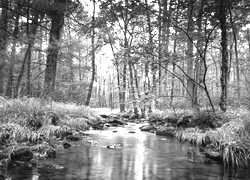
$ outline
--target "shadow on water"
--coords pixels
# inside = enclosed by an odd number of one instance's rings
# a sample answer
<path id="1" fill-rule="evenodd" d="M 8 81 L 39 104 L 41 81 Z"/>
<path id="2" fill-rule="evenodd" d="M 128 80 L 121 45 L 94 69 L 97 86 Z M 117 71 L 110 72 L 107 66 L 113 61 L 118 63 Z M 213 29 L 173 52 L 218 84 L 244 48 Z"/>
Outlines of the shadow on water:
<path id="1" fill-rule="evenodd" d="M 249 171 L 225 171 L 221 165 L 213 164 L 209 165 L 197 164 L 187 161 L 185 157 L 187 150 L 191 145 L 184 143 L 180 143 L 176 140 L 163 137 L 148 133 L 140 132 L 139 125 L 134 124 L 130 124 L 124 128 L 120 127 L 103 131 L 89 131 L 90 137 L 99 142 L 97 146 L 82 145 L 77 147 L 67 149 L 59 148 L 57 157 L 53 161 L 58 164 L 66 166 L 63 171 L 47 172 L 34 169 L 32 170 L 26 170 L 21 168 L 13 170 L 9 172 L 10 180 L 22 179 L 43 180 L 49 179 L 60 180 L 64 179 L 69 180 L 155 180 L 213 180 L 236 179 L 250 179 Z M 107 148 L 108 145 L 115 145 L 117 146 L 114 148 Z M 117 133 L 113 133 L 113 130 L 117 130 Z M 135 133 L 129 133 L 129 131 L 135 131 Z"/>

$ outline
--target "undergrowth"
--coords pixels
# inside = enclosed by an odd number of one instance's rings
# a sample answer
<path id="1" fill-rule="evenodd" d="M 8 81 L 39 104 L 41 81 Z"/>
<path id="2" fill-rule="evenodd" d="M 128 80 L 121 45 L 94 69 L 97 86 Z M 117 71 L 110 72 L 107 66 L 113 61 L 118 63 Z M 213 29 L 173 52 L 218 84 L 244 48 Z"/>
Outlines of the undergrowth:
<path id="1" fill-rule="evenodd" d="M 215 128 L 217 129 L 202 130 L 198 128 L 188 128 L 179 130 L 176 134 L 176 136 L 179 140 L 186 141 L 199 145 L 202 145 L 207 143 L 211 144 L 222 152 L 223 156 L 223 162 L 226 167 L 235 167 L 237 168 L 248 167 L 248 163 L 250 156 L 250 114 L 248 110 L 244 109 L 230 109 L 225 114 L 220 113 L 221 121 L 225 122 L 221 127 Z"/>
<path id="2" fill-rule="evenodd" d="M 9 141 L 13 140 L 17 142 L 21 142 L 26 141 L 34 142 L 42 135 L 48 138 L 51 136 L 59 137 L 63 134 L 71 129 L 77 129 L 84 130 L 88 129 L 90 125 L 99 121 L 101 117 L 88 107 L 82 106 L 78 106 L 74 104 L 66 104 L 53 102 L 52 105 L 42 105 L 42 104 L 40 99 L 32 98 L 14 99 L 8 100 L 0 96 L 0 141 L 8 139 Z"/>

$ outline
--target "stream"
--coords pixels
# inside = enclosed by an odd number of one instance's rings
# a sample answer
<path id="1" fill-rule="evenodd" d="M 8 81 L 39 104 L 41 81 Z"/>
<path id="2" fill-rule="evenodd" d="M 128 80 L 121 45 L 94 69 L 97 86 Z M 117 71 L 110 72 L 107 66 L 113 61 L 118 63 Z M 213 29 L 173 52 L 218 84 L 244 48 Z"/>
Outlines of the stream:
<path id="1" fill-rule="evenodd" d="M 67 149 L 61 148 L 57 149 L 57 157 L 49 160 L 53 162 L 65 166 L 65 169 L 61 171 L 46 172 L 35 169 L 31 170 L 16 168 L 8 172 L 9 180 L 45 180 L 49 179 L 58 180 L 137 180 L 203 180 L 246 179 L 250 179 L 250 171 L 239 171 L 235 172 L 231 170 L 225 171 L 222 165 L 214 164 L 208 165 L 193 163 L 186 160 L 186 150 L 192 146 L 187 143 L 181 143 L 174 139 L 156 135 L 151 133 L 141 132 L 139 128 L 141 125 L 131 123 L 124 127 L 113 127 L 103 131 L 91 130 L 86 132 L 91 136 L 88 136 L 99 143 L 96 145 L 81 145 Z"/>

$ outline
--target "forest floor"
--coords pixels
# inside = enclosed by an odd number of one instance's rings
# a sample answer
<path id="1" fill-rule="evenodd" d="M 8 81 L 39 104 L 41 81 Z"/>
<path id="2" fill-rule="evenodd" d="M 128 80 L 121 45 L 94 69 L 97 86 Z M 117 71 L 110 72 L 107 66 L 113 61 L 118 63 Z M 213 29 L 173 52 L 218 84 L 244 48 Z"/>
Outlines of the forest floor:
<path id="1" fill-rule="evenodd" d="M 148 118 L 135 119 L 132 113 L 119 113 L 118 109 L 113 110 L 106 108 L 101 108 L 92 109 L 88 107 L 72 104 L 56 103 L 54 102 L 48 105 L 42 105 L 41 99 L 28 98 L 8 100 L 4 98 L 0 97 L 0 118 L 1 122 L 0 129 L 0 170 L 7 170 L 14 167 L 23 165 L 31 167 L 35 166 L 44 169 L 48 168 L 61 169 L 61 166 L 55 165 L 46 166 L 41 160 L 39 165 L 37 159 L 50 158 L 56 156 L 56 149 L 59 147 L 68 148 L 79 142 L 85 145 L 95 145 L 97 142 L 89 138 L 85 131 L 91 128 L 101 130 L 114 126 L 125 126 L 128 122 L 139 123 L 137 124 L 148 122 L 148 125 L 140 127 L 142 131 L 148 131 L 157 135 L 167 136 L 177 138 L 181 141 L 187 141 L 200 147 L 200 153 L 206 157 L 228 166 L 241 167 L 247 167 L 250 154 L 250 128 L 249 111 L 242 109 L 232 109 L 226 113 L 218 112 L 214 113 L 207 111 L 202 111 L 198 115 L 189 110 L 181 110 L 175 111 L 171 110 L 159 111 L 149 114 Z"/>

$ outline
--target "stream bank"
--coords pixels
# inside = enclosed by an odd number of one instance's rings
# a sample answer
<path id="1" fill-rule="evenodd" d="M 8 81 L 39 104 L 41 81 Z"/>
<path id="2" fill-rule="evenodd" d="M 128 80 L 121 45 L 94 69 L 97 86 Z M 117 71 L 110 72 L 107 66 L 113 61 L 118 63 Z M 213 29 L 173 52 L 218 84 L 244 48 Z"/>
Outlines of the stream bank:
<path id="1" fill-rule="evenodd" d="M 247 159 L 249 156 L 249 134 L 250 126 L 249 119 L 243 117 L 249 117 L 248 111 L 244 111 L 240 113 L 235 111 L 230 117 L 234 116 L 234 120 L 227 119 L 230 116 L 223 114 L 212 114 L 206 111 L 199 115 L 195 115 L 187 111 L 174 112 L 172 111 L 167 111 L 163 113 L 151 113 L 148 119 L 135 119 L 129 114 L 117 114 L 109 115 L 103 114 L 99 115 L 94 111 L 89 108 L 72 104 L 65 104 L 55 103 L 50 106 L 41 106 L 39 100 L 30 98 L 26 99 L 5 100 L 1 98 L 2 103 L 0 104 L 1 112 L 0 116 L 1 120 L 0 133 L 0 167 L 2 177 L 8 177 L 8 172 L 21 168 L 32 170 L 53 171 L 60 171 L 65 170 L 64 164 L 57 164 L 56 158 L 62 158 L 58 152 L 76 149 L 79 147 L 93 147 L 98 146 L 98 141 L 86 134 L 86 130 L 92 129 L 99 132 L 109 131 L 113 128 L 126 127 L 128 123 L 139 124 L 142 131 L 149 131 L 149 134 L 174 137 L 181 141 L 187 141 L 199 147 L 194 147 L 195 151 L 190 150 L 191 147 L 184 150 L 185 159 L 195 163 L 205 163 L 210 162 L 203 158 L 210 159 L 219 163 L 223 163 L 225 167 L 236 169 L 240 167 L 243 168 L 247 167 Z M 105 149 L 115 149 L 119 143 L 104 145 Z M 127 134 L 136 136 L 139 132 L 132 129 Z M 119 135 L 119 131 L 112 129 L 112 135 Z M 142 126 L 146 121 L 147 125 Z M 235 118 L 239 114 L 241 115 Z"/>

